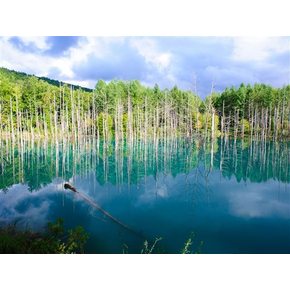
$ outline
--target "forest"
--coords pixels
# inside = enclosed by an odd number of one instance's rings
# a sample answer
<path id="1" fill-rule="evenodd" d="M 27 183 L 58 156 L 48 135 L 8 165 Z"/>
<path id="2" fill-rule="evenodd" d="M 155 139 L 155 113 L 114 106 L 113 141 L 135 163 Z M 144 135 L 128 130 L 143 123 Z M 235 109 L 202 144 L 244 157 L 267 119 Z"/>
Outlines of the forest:
<path id="1" fill-rule="evenodd" d="M 191 138 L 196 135 L 206 139 L 213 139 L 219 136 L 230 137 L 235 139 L 242 137 L 258 140 L 270 139 L 275 141 L 289 138 L 289 129 L 290 84 L 280 88 L 276 88 L 263 84 L 246 85 L 242 84 L 238 87 L 230 87 L 221 92 L 213 91 L 203 100 L 192 91 L 184 91 L 175 86 L 171 89 L 160 89 L 157 84 L 152 88 L 143 86 L 139 81 L 125 81 L 115 80 L 108 82 L 98 80 L 93 90 L 9 70 L 0 67 L 0 139 L 7 138 L 21 141 L 29 139 L 41 138 L 56 140 L 67 137 L 77 141 L 86 136 L 94 136 L 98 140 L 108 141 L 114 139 L 116 144 L 125 140 L 128 144 L 136 140 L 155 140 L 168 140 L 182 137 Z"/>

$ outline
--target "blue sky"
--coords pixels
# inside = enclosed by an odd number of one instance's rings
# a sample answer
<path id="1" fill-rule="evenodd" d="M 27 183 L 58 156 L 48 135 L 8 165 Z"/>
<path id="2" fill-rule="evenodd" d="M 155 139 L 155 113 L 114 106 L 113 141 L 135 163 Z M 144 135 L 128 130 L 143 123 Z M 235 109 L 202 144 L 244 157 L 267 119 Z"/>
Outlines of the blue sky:
<path id="1" fill-rule="evenodd" d="M 15 70 L 60 80 L 93 88 L 99 78 L 108 81 L 115 79 L 129 80 L 138 79 L 145 85 L 152 86 L 156 83 L 163 88 L 171 88 L 176 85 L 183 89 L 195 90 L 203 97 L 210 93 L 212 81 L 216 91 L 221 91 L 227 86 L 238 85 L 242 82 L 251 84 L 261 82 L 279 87 L 290 83 L 290 37 L 152 37 L 42 37 L 0 37 L 0 66 Z"/>

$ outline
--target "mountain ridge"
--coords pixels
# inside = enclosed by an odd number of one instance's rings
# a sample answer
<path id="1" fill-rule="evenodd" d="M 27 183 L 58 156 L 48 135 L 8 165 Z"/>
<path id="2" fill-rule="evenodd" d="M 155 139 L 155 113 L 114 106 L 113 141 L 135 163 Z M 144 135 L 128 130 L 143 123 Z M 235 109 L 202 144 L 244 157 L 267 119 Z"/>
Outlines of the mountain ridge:
<path id="1" fill-rule="evenodd" d="M 15 79 L 18 79 L 25 80 L 25 78 L 27 78 L 34 77 L 38 79 L 46 82 L 51 85 L 59 87 L 60 85 L 64 85 L 73 86 L 75 90 L 76 89 L 79 89 L 88 92 L 92 92 L 93 90 L 94 89 L 87 88 L 82 86 L 76 85 L 69 83 L 61 81 L 55 79 L 51 79 L 47 77 L 40 77 L 33 74 L 29 74 L 24 72 L 21 72 L 3 67 L 0 67 L 0 74 L 1 72 L 3 73 L 11 78 L 13 75 Z"/>

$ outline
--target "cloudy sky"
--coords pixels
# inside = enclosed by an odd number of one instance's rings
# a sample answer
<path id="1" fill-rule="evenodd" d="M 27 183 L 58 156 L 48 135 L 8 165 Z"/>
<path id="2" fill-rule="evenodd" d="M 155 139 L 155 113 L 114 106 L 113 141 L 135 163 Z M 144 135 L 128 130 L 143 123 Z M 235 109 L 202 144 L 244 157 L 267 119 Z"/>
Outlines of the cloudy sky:
<path id="1" fill-rule="evenodd" d="M 213 82 L 217 91 L 221 91 L 227 86 L 238 85 L 242 82 L 251 83 L 261 82 L 279 87 L 290 83 L 290 37 L 251 38 L 237 37 L 1 37 L 0 42 L 0 67 L 3 67 L 67 82 L 93 88 L 99 78 L 108 81 L 114 79 L 130 80 L 139 79 L 144 85 L 153 86 L 156 82 L 163 88 L 172 88 L 175 84 L 184 89 L 197 90 L 198 94 L 204 97 L 209 93 Z"/>

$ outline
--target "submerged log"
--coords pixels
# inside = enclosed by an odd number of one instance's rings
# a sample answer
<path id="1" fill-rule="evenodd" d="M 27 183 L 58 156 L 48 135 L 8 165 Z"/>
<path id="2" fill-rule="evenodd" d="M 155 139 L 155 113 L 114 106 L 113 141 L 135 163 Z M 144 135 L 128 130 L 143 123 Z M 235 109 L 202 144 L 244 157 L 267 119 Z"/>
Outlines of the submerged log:
<path id="1" fill-rule="evenodd" d="M 101 212 L 110 219 L 114 222 L 119 225 L 140 237 L 144 238 L 143 234 L 132 229 L 128 226 L 120 221 L 116 218 L 111 215 L 110 213 L 105 210 L 88 196 L 85 194 L 80 192 L 74 187 L 70 184 L 69 183 L 65 183 L 64 186 L 65 189 L 68 189 L 76 193 L 81 197 L 89 204 L 93 207 Z"/>
<path id="2" fill-rule="evenodd" d="M 69 183 L 65 183 L 64 186 L 65 189 L 69 189 L 73 191 L 73 192 L 77 192 L 76 188 L 74 187 L 70 184 Z"/>

